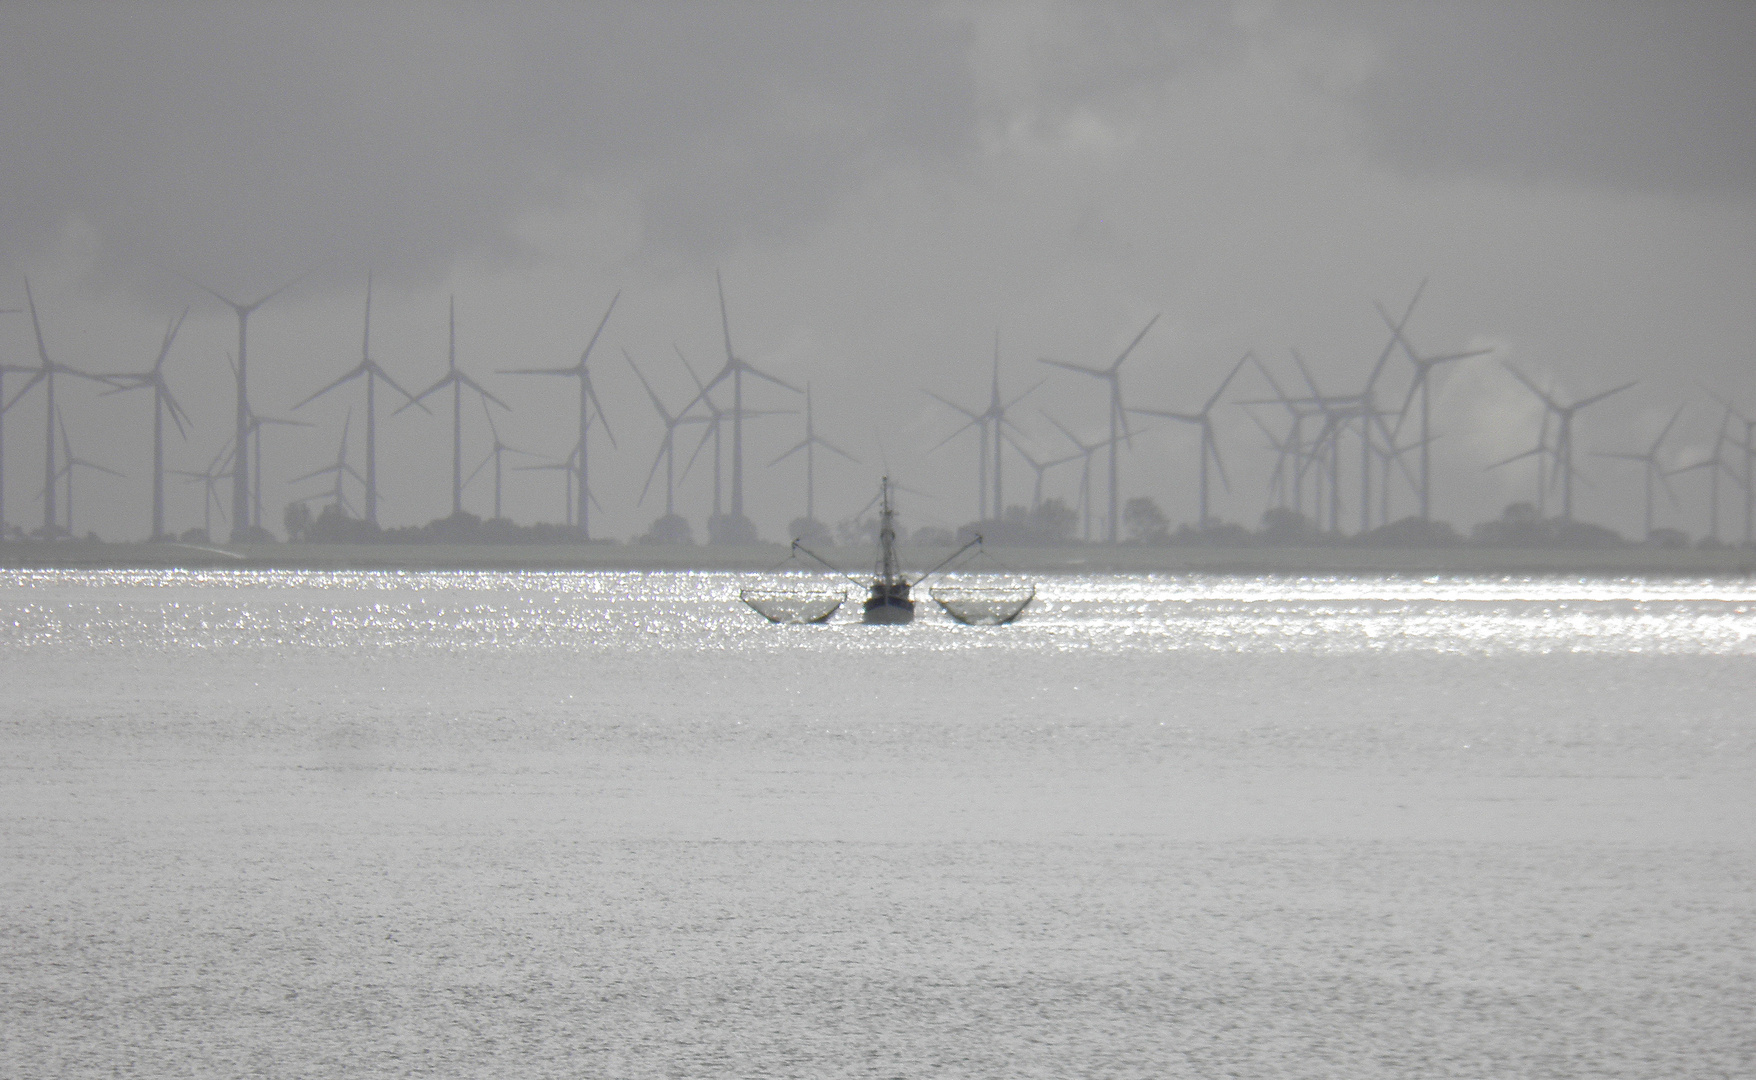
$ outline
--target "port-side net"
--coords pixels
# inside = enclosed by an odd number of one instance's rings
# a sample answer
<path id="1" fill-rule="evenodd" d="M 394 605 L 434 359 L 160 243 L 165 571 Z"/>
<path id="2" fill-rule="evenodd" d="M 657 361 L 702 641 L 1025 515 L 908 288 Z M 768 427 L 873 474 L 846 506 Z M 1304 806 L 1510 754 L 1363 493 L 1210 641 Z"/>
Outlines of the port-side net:
<path id="1" fill-rule="evenodd" d="M 930 595 L 954 620 L 969 625 L 1003 625 L 1016 619 L 1035 598 L 1035 586 L 976 586 L 956 584 L 946 584 L 930 588 Z"/>
<path id="2" fill-rule="evenodd" d="M 739 595 L 742 601 L 771 622 L 779 624 L 809 624 L 826 622 L 846 599 L 847 591 L 808 587 L 786 588 L 758 588 L 742 588 Z"/>

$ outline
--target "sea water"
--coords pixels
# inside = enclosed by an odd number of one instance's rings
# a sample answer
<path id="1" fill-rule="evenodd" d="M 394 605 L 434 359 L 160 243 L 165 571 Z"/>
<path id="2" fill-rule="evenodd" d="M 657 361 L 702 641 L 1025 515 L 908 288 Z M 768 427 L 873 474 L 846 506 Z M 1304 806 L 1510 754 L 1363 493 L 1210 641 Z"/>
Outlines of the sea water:
<path id="1" fill-rule="evenodd" d="M 907 627 L 771 625 L 737 602 L 737 574 L 8 572 L 0 591 L 0 1076 L 1253 1077 L 1727 1077 L 1756 1075 L 1756 595 L 1744 581 L 1053 576 L 1017 624 L 966 628 L 931 610 Z"/>

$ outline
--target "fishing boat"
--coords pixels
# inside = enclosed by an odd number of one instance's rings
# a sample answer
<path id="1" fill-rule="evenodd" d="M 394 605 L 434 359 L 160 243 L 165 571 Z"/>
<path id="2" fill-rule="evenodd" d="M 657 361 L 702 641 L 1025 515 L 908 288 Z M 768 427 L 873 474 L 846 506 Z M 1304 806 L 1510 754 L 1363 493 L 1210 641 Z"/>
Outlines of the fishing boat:
<path id="1" fill-rule="evenodd" d="M 978 534 L 928 571 L 910 580 L 901 568 L 896 552 L 895 511 L 891 501 L 889 480 L 885 477 L 873 502 L 880 507 L 878 556 L 863 606 L 862 623 L 876 625 L 901 625 L 913 622 L 917 610 L 912 591 L 974 551 L 976 560 L 984 556 L 982 537 Z M 787 559 L 768 573 L 772 580 L 740 589 L 740 600 L 772 622 L 791 624 L 825 624 L 847 598 L 848 590 L 799 581 L 797 557 L 803 555 L 861 588 L 868 584 L 841 569 L 794 538 Z M 986 575 L 970 582 L 949 581 L 929 589 L 929 594 L 952 619 L 967 625 L 1003 625 L 1014 620 L 1035 597 L 1035 586 L 1019 582 L 982 583 Z M 973 559 L 959 568 L 967 572 Z"/>
<path id="2" fill-rule="evenodd" d="M 899 570 L 895 550 L 894 512 L 890 500 L 888 478 L 881 480 L 880 502 L 879 556 L 869 594 L 864 603 L 863 623 L 872 624 L 906 624 L 913 621 L 916 606 L 910 596 L 911 584 Z"/>

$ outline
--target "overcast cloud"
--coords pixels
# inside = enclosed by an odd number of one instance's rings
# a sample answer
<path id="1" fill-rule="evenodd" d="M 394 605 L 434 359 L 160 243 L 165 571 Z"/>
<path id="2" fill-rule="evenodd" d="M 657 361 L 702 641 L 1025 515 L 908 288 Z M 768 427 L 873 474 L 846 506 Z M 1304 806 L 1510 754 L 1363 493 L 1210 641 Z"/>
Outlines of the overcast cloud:
<path id="1" fill-rule="evenodd" d="M 1746 4 L 1296 5 L 1245 2 L 1178 5 L 981 4 L 611 5 L 9 5 L 0 11 L 0 306 L 17 307 L 30 274 L 56 359 L 107 371 L 149 364 L 166 318 L 195 305 L 167 371 L 199 427 L 172 455 L 197 468 L 228 438 L 232 318 L 175 274 L 252 296 L 315 264 L 319 271 L 252 321 L 252 397 L 263 412 L 281 412 L 358 359 L 359 303 L 368 267 L 380 286 L 373 351 L 401 379 L 425 386 L 444 366 L 446 296 L 458 295 L 461 362 L 518 407 L 507 440 L 558 457 L 573 437 L 565 402 L 496 368 L 573 361 L 612 293 L 624 291 L 597 365 L 617 444 L 593 450 L 603 532 L 632 536 L 660 511 L 634 505 L 661 432 L 618 351 L 627 346 L 676 405 L 687 396 L 673 341 L 704 368 L 721 356 L 712 274 L 725 270 L 738 349 L 760 365 L 817 387 L 821 423 L 866 464 L 820 463 L 820 515 L 833 522 L 863 504 L 881 461 L 939 498 L 916 501 L 917 521 L 967 521 L 974 487 L 973 444 L 922 452 L 954 427 L 923 387 L 977 404 L 997 328 L 1009 387 L 1049 376 L 1037 356 L 1103 363 L 1157 311 L 1166 314 L 1130 365 L 1129 398 L 1162 408 L 1196 405 L 1245 348 L 1280 362 L 1298 345 L 1336 389 L 1351 389 L 1384 343 L 1372 300 L 1399 307 L 1424 276 L 1433 279 L 1410 333 L 1431 351 L 1480 343 L 1578 395 L 1638 377 L 1643 385 L 1583 425 L 1581 440 L 1608 448 L 1655 429 L 1703 381 L 1756 407 L 1750 363 L 1756 332 L 1756 8 Z M 1465 525 L 1528 493 L 1528 476 L 1481 473 L 1481 464 L 1535 439 L 1533 414 L 1494 364 L 1476 364 L 1446 381 L 1437 513 Z M 79 527 L 122 538 L 146 531 L 146 401 L 69 391 L 66 421 L 83 454 L 133 478 L 81 477 Z M 418 523 L 448 511 L 448 434 L 438 422 L 407 413 L 383 429 L 385 521 Z M 1192 516 L 1192 433 L 1159 430 L 1125 463 L 1127 494 L 1152 494 L 1178 519 Z M 802 509 L 797 466 L 760 467 L 798 437 L 796 419 L 753 425 L 751 515 L 770 538 Z M 280 481 L 332 459 L 347 400 L 304 409 L 316 429 L 282 434 L 268 454 L 269 519 L 295 491 Z M 41 403 L 32 397 L 6 415 L 7 520 L 39 524 Z M 1236 408 L 1220 436 L 1236 481 L 1220 512 L 1252 524 L 1264 505 L 1265 456 Z M 1105 416 L 1097 389 L 1056 374 L 1039 401 L 1094 434 Z M 1629 531 L 1639 519 L 1632 479 L 1604 469 L 1583 513 Z M 517 520 L 559 517 L 559 486 L 544 474 L 518 474 L 509 501 Z M 27 321 L 2 317 L 0 362 L 35 362 Z M 198 488 L 172 502 L 175 527 L 200 523 Z M 1677 453 L 1710 437 L 1715 418 L 1698 407 Z M 694 475 L 682 504 L 700 531 L 707 499 Z M 1010 461 L 1011 500 L 1028 501 L 1025 470 Z M 486 430 L 470 430 L 471 462 L 486 450 Z M 1072 472 L 1051 479 L 1051 493 L 1071 495 Z"/>

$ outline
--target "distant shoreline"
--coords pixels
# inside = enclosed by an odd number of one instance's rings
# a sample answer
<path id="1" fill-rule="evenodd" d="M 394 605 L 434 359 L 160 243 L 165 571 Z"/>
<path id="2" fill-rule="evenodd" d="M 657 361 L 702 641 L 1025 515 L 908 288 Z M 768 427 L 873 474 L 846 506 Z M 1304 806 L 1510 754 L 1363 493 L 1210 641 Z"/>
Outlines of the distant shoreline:
<path id="1" fill-rule="evenodd" d="M 1095 546 L 991 548 L 980 564 L 1031 573 L 1129 572 L 1134 573 L 1261 575 L 1355 574 L 1545 574 L 1699 576 L 1750 576 L 1756 572 L 1756 550 L 1728 547 L 1717 549 L 1664 549 L 1635 546 L 1595 548 L 1444 547 L 1427 548 Z M 0 569 L 171 569 L 447 571 L 767 571 L 788 559 L 788 548 L 779 544 L 716 547 L 625 544 L 507 545 L 272 544 L 252 545 L 189 545 L 174 543 L 0 542 Z M 830 549 L 822 553 L 857 576 L 873 558 L 868 549 Z M 950 551 L 922 547 L 905 551 L 910 569 L 924 570 Z"/>

